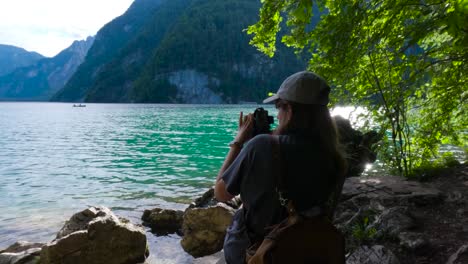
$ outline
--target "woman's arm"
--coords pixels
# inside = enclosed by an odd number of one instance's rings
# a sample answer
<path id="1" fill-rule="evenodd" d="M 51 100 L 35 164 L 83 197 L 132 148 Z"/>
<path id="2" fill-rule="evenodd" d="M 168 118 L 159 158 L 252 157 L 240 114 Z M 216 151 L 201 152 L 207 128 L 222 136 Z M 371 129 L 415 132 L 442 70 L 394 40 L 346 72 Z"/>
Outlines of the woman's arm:
<path id="1" fill-rule="evenodd" d="M 234 144 L 230 144 L 230 149 L 217 176 L 214 190 L 215 194 L 215 198 L 219 201 L 224 202 L 231 200 L 234 196 L 227 191 L 225 183 L 221 177 L 233 162 L 240 152 L 245 142 L 251 138 L 253 127 L 253 118 L 252 114 L 248 114 L 247 116 L 243 117 L 243 113 L 241 111 L 239 119 L 239 130 L 237 135 L 234 140 Z"/>
<path id="2" fill-rule="evenodd" d="M 222 178 L 221 178 L 224 172 L 232 163 L 236 157 L 237 157 L 241 150 L 241 146 L 240 146 L 236 144 L 231 146 L 229 151 L 221 168 L 217 176 L 214 190 L 215 196 L 215 197 L 218 201 L 225 202 L 231 200 L 234 196 L 227 192 L 225 183 L 224 182 Z"/>

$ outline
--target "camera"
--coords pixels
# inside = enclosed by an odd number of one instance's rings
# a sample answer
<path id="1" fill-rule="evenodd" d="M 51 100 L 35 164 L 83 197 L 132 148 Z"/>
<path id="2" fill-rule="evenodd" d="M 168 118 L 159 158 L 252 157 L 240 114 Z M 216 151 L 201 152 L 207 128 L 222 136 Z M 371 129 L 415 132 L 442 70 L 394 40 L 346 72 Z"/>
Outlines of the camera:
<path id="1" fill-rule="evenodd" d="M 259 134 L 270 134 L 271 132 L 270 125 L 273 124 L 274 120 L 273 116 L 268 116 L 268 111 L 261 107 L 259 107 L 254 111 L 253 116 L 253 128 L 254 126 L 253 132 L 253 136 L 255 136 Z"/>

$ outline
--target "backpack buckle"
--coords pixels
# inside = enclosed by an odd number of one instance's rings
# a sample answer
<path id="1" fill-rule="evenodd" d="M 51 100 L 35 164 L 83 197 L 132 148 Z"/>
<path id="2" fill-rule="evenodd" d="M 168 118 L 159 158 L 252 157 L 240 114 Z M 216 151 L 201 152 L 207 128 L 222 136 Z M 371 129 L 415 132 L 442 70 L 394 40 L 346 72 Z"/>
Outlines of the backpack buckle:
<path id="1" fill-rule="evenodd" d="M 288 203 L 288 199 L 284 198 L 283 193 L 277 189 L 276 190 L 276 191 L 278 195 L 278 199 L 281 205 L 285 207 L 286 207 Z"/>

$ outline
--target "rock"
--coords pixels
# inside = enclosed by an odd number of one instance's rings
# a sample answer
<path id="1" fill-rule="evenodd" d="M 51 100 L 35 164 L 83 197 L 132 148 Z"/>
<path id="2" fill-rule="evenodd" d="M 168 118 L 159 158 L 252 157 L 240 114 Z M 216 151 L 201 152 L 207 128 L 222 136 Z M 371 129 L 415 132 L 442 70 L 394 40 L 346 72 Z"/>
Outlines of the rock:
<path id="1" fill-rule="evenodd" d="M 0 251 L 0 264 L 33 264 L 38 263 L 40 258 L 41 248 L 44 244 L 42 243 L 32 243 L 25 241 L 19 241 L 5 249 Z"/>
<path id="2" fill-rule="evenodd" d="M 443 195 L 441 191 L 423 183 L 406 180 L 402 177 L 386 175 L 387 176 L 380 176 L 361 178 L 357 178 L 355 177 L 346 179 L 341 196 L 341 205 L 347 207 L 353 206 L 356 202 L 360 204 L 369 203 L 374 200 L 387 207 L 411 203 L 419 206 L 432 205 L 440 203 L 443 201 Z M 350 205 L 345 202 L 352 200 Z"/>
<path id="3" fill-rule="evenodd" d="M 142 217 L 143 224 L 150 227 L 152 232 L 158 235 L 166 235 L 172 233 L 181 233 L 182 224 L 183 220 L 183 211 L 176 210 L 155 208 L 151 210 L 145 210 Z"/>
<path id="4" fill-rule="evenodd" d="M 190 204 L 188 208 L 206 208 L 211 206 L 215 206 L 218 202 L 214 197 L 214 188 L 212 187 L 207 191 L 200 197 L 196 199 Z M 224 203 L 235 209 L 237 209 L 241 206 L 242 202 L 239 195 L 228 201 Z"/>
<path id="5" fill-rule="evenodd" d="M 222 203 L 219 203 L 214 206 L 211 206 L 207 208 L 190 208 L 186 210 L 184 214 L 183 229 L 184 236 L 181 242 L 181 246 L 186 252 L 195 257 L 200 257 L 213 254 L 221 250 L 223 246 L 224 238 L 226 233 L 226 229 L 230 224 L 235 211 L 233 208 Z"/>
<path id="6" fill-rule="evenodd" d="M 465 244 L 458 249 L 457 252 L 450 256 L 446 264 L 464 264 L 468 263 L 468 244 Z"/>
<path id="7" fill-rule="evenodd" d="M 89 264 L 106 263 L 112 264 L 116 263 L 139 263 L 144 262 L 148 254 L 147 242 L 145 232 L 142 227 L 134 225 L 124 218 L 118 218 L 107 207 L 91 207 L 72 216 L 66 223 L 57 235 L 57 238 L 43 247 L 41 254 L 41 264 L 56 263 L 85 263 Z"/>
<path id="8" fill-rule="evenodd" d="M 379 176 L 362 178 L 352 177 L 346 179 L 341 196 L 341 201 L 338 205 L 335 214 L 335 223 L 339 229 L 345 231 L 359 223 L 367 215 L 369 216 L 370 224 L 369 228 L 375 227 L 378 236 L 388 233 L 392 235 L 397 236 L 399 232 L 411 229 L 417 224 L 412 215 L 407 208 L 416 206 L 433 205 L 440 204 L 444 201 L 443 196 L 441 191 L 423 183 L 408 181 L 403 178 L 394 176 Z"/>
<path id="9" fill-rule="evenodd" d="M 461 202 L 465 200 L 465 199 L 460 191 L 454 191 L 450 190 L 452 191 L 447 192 L 446 197 L 446 201 L 449 202 Z"/>
<path id="10" fill-rule="evenodd" d="M 388 250 L 384 246 L 380 245 L 375 245 L 370 248 L 366 246 L 362 246 L 352 253 L 346 260 L 346 264 L 399 264 L 399 261 L 392 251 Z"/>
<path id="11" fill-rule="evenodd" d="M 424 249 L 428 249 L 429 243 L 428 239 L 422 234 L 421 233 L 409 232 L 402 232 L 398 234 L 398 237 L 400 241 L 400 245 L 405 248 L 414 251 L 423 251 Z"/>
<path id="12" fill-rule="evenodd" d="M 7 252 L 8 253 L 16 253 L 27 250 L 33 248 L 40 248 L 45 244 L 43 243 L 34 243 L 26 241 L 19 241 L 11 245 L 7 248 L 3 250 L 0 250 L 0 254 L 3 253 Z"/>
<path id="13" fill-rule="evenodd" d="M 74 232 L 87 229 L 90 222 L 98 217 L 105 216 L 109 213 L 109 209 L 104 209 L 93 207 L 91 207 L 86 209 L 81 212 L 74 214 L 65 224 L 57 234 L 56 237 L 58 239 L 68 235 Z"/>
<path id="14" fill-rule="evenodd" d="M 190 204 L 188 208 L 200 208 L 204 207 L 213 206 L 217 204 L 217 202 L 214 198 L 214 188 L 212 187 L 204 193 L 201 197 L 197 198 Z"/>
<path id="15" fill-rule="evenodd" d="M 347 209 L 343 210 L 345 211 L 340 211 L 336 213 L 334 221 L 334 223 L 339 225 L 350 226 L 354 225 L 360 215 L 361 212 L 360 211 L 356 213 L 351 210 Z"/>
<path id="16" fill-rule="evenodd" d="M 13 253 L 5 252 L 0 254 L 0 264 L 34 264 L 38 263 L 40 259 L 41 249 L 42 248 L 32 248 L 17 253 Z"/>
<path id="17" fill-rule="evenodd" d="M 225 103 L 221 96 L 210 89 L 210 86 L 214 85 L 219 86 L 220 80 L 212 76 L 208 75 L 203 72 L 192 69 L 188 69 L 184 70 L 176 71 L 170 73 L 168 79 L 169 83 L 176 88 L 177 92 L 176 96 L 179 102 L 194 104 L 216 104 Z"/>
<path id="18" fill-rule="evenodd" d="M 377 229 L 379 233 L 384 234 L 388 234 L 396 238 L 400 232 L 412 229 L 416 226 L 416 224 L 413 218 L 409 216 L 409 212 L 407 207 L 394 207 L 386 210 L 376 218 L 376 221 L 371 225 Z"/>
<path id="19" fill-rule="evenodd" d="M 192 263 L 193 264 L 226 264 L 224 256 L 224 251 L 220 251 L 214 254 L 208 256 L 197 258 L 196 257 Z"/>

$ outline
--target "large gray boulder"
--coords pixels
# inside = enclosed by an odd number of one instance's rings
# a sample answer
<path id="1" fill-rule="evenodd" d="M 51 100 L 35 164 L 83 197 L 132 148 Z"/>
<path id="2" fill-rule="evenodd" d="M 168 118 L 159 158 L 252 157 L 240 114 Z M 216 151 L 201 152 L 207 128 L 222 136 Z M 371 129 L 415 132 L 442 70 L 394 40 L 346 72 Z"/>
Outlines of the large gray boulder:
<path id="1" fill-rule="evenodd" d="M 232 218 L 235 212 L 235 209 L 223 203 L 217 203 L 216 205 L 205 208 L 189 208 L 184 212 L 183 230 L 184 236 L 181 242 L 182 248 L 188 253 L 195 257 L 200 257 L 216 253 L 222 249 L 227 227 L 231 224 Z"/>
<path id="2" fill-rule="evenodd" d="M 361 178 L 357 178 L 355 177 L 346 179 L 341 196 L 341 201 L 340 206 L 348 208 L 352 208 L 356 204 L 362 205 L 377 201 L 388 207 L 411 204 L 413 205 L 422 206 L 441 203 L 443 200 L 443 193 L 438 189 L 424 183 L 413 181 L 409 181 L 402 177 L 387 175 L 377 176 Z"/>
<path id="3" fill-rule="evenodd" d="M 411 230 L 416 224 L 410 208 L 417 206 L 425 206 L 439 204 L 443 202 L 443 193 L 438 189 L 423 183 L 405 180 L 401 177 L 386 175 L 388 176 L 379 176 L 360 178 L 355 177 L 347 178 L 344 184 L 340 202 L 335 213 L 335 222 L 340 229 L 345 232 L 349 231 L 350 227 L 355 226 L 364 218 L 366 218 L 366 212 L 372 212 L 372 216 L 369 222 L 369 227 L 375 227 L 380 235 L 383 233 L 391 233 L 396 236 L 399 232 Z M 375 222 L 371 220 L 375 218 Z"/>
<path id="4" fill-rule="evenodd" d="M 74 215 L 70 219 L 59 232 L 56 239 L 44 246 L 41 253 L 41 264 L 56 263 L 83 263 L 92 264 L 105 263 L 110 264 L 139 263 L 144 262 L 148 254 L 147 242 L 145 232 L 142 227 L 134 225 L 127 220 L 116 216 L 107 207 L 91 207 Z"/>

